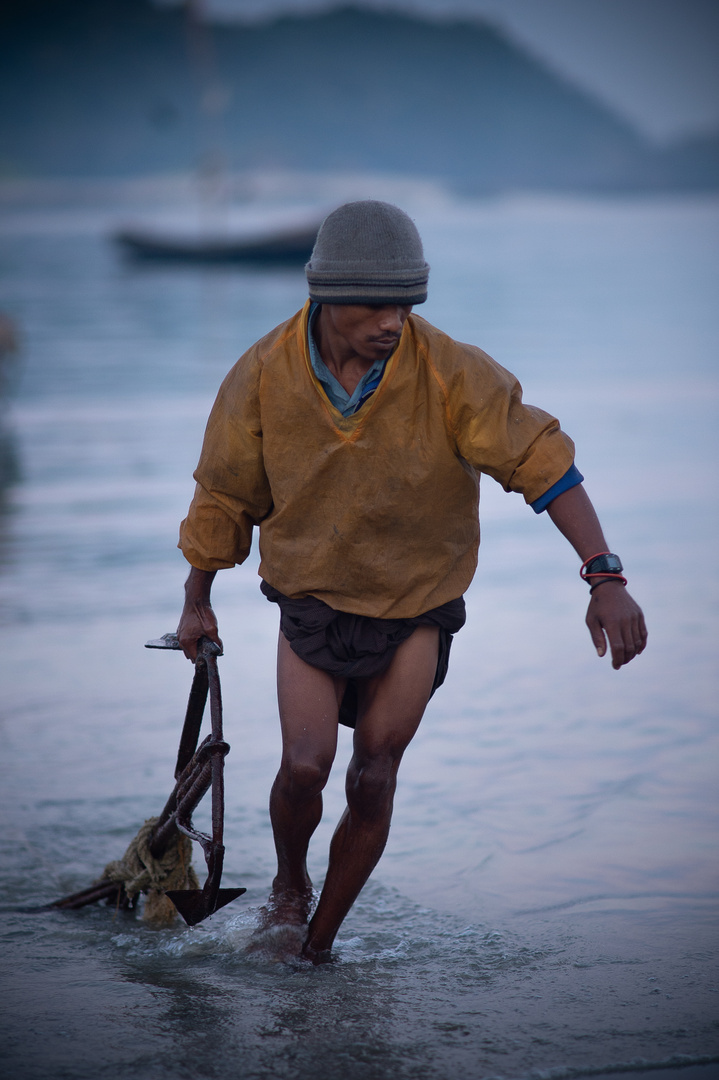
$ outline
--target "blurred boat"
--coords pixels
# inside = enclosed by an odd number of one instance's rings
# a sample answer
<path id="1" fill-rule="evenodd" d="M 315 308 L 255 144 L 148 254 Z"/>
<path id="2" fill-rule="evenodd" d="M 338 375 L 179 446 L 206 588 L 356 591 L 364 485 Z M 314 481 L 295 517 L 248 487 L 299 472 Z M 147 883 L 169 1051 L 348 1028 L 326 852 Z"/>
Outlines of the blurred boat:
<path id="1" fill-rule="evenodd" d="M 224 234 L 185 234 L 142 227 L 128 227 L 119 229 L 113 237 L 128 255 L 145 260 L 166 260 L 201 263 L 247 262 L 252 263 L 284 264 L 305 263 L 310 257 L 321 220 L 308 223 L 271 228 L 261 233 Z"/>
<path id="2" fill-rule="evenodd" d="M 204 131 L 209 140 L 197 164 L 197 174 L 200 216 L 194 230 L 176 223 L 126 224 L 118 229 L 112 237 L 128 256 L 138 260 L 197 264 L 242 263 L 273 265 L 303 265 L 309 260 L 319 228 L 325 215 L 318 217 L 317 210 L 294 208 L 279 218 L 232 223 L 232 215 L 229 196 L 232 182 L 228 169 L 229 156 L 226 150 L 226 137 L 221 120 L 229 101 L 228 91 L 217 62 L 217 55 L 210 24 L 204 17 L 205 0 L 185 0 L 188 58 L 200 91 L 199 105 L 205 116 Z"/>

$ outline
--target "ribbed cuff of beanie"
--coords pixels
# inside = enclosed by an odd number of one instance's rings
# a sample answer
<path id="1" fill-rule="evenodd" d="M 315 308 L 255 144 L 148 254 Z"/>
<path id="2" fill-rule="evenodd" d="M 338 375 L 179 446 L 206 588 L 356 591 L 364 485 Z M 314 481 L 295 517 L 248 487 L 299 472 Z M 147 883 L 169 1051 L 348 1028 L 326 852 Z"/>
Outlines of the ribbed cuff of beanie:
<path id="1" fill-rule="evenodd" d="M 306 271 L 310 298 L 318 303 L 339 304 L 391 304 L 412 305 L 424 303 L 427 298 L 427 287 L 429 266 L 424 269 L 408 280 L 409 276 L 406 271 L 396 277 L 390 274 L 365 272 L 361 274 L 353 274 L 350 280 L 338 280 L 339 275 L 332 271 Z"/>

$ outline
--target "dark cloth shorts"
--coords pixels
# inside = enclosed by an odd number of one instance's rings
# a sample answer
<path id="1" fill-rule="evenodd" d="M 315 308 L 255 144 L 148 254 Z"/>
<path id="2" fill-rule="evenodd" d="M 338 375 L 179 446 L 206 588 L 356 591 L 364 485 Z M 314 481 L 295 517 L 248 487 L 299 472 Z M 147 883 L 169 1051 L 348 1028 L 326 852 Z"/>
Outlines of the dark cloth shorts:
<path id="1" fill-rule="evenodd" d="M 334 676 L 348 679 L 347 688 L 340 708 L 339 721 L 348 727 L 355 727 L 357 714 L 357 689 L 355 680 L 375 677 L 387 670 L 398 646 L 410 637 L 418 626 L 437 626 L 439 630 L 439 653 L 431 695 L 443 683 L 447 673 L 452 637 L 464 624 L 466 617 L 464 597 L 457 598 L 414 618 L 402 619 L 379 619 L 335 610 L 317 598 L 290 599 L 263 580 L 260 587 L 267 599 L 279 605 L 281 614 L 280 629 L 295 653 L 306 662 Z"/>

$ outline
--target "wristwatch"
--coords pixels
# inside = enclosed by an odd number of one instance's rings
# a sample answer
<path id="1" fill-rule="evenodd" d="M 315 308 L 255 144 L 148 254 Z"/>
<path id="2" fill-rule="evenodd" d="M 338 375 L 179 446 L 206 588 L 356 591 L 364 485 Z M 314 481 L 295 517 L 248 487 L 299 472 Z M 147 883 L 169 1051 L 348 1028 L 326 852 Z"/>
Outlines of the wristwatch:
<path id="1" fill-rule="evenodd" d="M 596 556 L 583 566 L 583 571 L 584 575 L 607 574 L 621 574 L 623 570 L 622 562 L 617 555 L 612 553 L 606 553 Z"/>

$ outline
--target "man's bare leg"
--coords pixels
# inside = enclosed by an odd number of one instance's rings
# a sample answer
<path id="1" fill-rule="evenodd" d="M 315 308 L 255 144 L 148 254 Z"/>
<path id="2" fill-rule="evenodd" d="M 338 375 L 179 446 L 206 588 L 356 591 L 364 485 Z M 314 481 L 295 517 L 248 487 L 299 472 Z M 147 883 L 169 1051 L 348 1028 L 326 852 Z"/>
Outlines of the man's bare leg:
<path id="1" fill-rule="evenodd" d="M 389 831 L 398 768 L 404 751 L 417 730 L 430 695 L 436 669 L 438 650 L 438 629 L 420 626 L 397 650 L 390 666 L 382 676 L 360 684 L 358 723 L 355 732 L 353 756 L 348 769 L 346 787 L 348 804 L 332 839 L 328 870 L 318 906 L 311 920 L 303 953 L 316 964 L 328 960 L 336 933 L 377 863 L 385 847 Z"/>
<path id="2" fill-rule="evenodd" d="M 281 632 L 278 647 L 278 697 L 283 743 L 282 761 L 270 795 L 270 813 L 278 862 L 278 872 L 273 882 L 272 893 L 261 923 L 262 930 L 279 925 L 306 926 L 313 899 L 312 883 L 307 871 L 306 858 L 309 842 L 322 816 L 322 791 L 327 781 L 336 751 L 339 702 L 344 692 L 345 683 L 306 663 L 294 654 Z"/>

